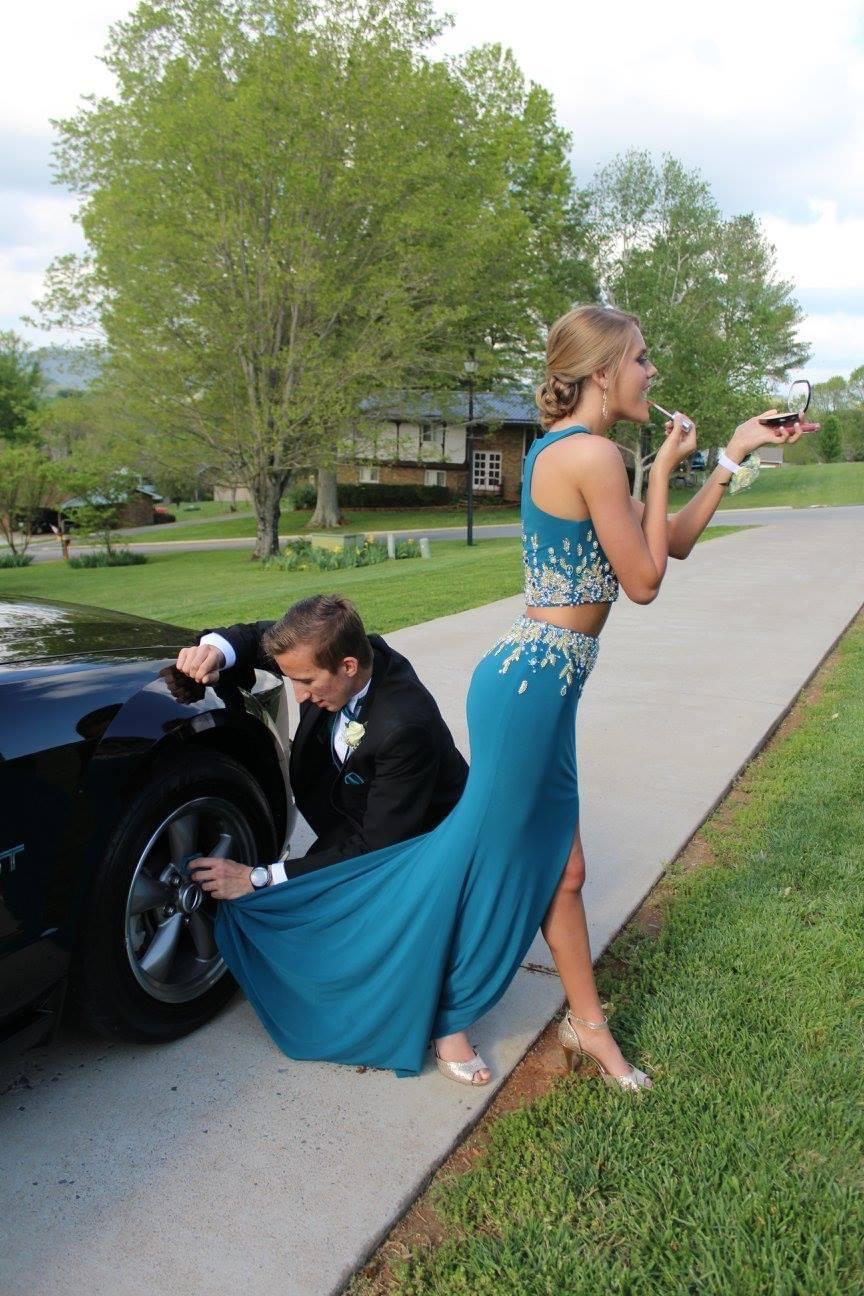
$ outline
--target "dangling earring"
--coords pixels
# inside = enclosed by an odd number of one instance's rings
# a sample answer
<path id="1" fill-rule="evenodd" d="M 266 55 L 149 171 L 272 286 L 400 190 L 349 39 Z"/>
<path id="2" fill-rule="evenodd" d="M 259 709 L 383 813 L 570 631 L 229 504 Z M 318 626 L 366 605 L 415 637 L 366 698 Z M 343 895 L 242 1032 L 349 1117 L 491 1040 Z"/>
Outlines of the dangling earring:
<path id="1" fill-rule="evenodd" d="M 607 393 L 606 386 L 603 390 L 601 411 L 602 413 L 602 418 L 605 424 L 608 416 Z"/>

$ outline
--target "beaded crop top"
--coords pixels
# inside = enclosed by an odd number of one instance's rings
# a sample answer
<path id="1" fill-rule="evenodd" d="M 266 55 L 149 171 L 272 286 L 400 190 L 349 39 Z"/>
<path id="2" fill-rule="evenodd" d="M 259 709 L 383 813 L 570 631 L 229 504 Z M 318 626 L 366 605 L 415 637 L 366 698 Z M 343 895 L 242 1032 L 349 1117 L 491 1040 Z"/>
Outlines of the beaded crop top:
<path id="1" fill-rule="evenodd" d="M 521 499 L 522 537 L 526 603 L 530 607 L 551 607 L 613 602 L 618 598 L 619 582 L 595 534 L 590 518 L 579 521 L 557 517 L 544 511 L 531 500 L 531 484 L 534 465 L 539 454 L 554 442 L 576 433 L 588 433 L 585 427 L 573 426 L 542 436 L 532 444 L 525 458 Z"/>

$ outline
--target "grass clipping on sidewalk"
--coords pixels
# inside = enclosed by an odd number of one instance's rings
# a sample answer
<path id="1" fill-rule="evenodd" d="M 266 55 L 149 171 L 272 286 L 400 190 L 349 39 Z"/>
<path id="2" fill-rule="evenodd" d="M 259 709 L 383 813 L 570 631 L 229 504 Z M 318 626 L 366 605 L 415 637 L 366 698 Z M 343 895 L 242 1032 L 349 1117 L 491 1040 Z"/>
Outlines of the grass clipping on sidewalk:
<path id="1" fill-rule="evenodd" d="M 442 1176 L 432 1198 L 444 1239 L 391 1271 L 385 1290 L 408 1296 L 543 1296 L 693 1292 L 742 1296 L 759 1293 L 824 1296 L 864 1290 L 862 1183 L 864 1071 L 862 1067 L 864 829 L 864 625 L 861 618 L 785 724 L 777 741 L 750 766 L 731 796 L 661 883 L 651 900 L 652 921 L 631 924 L 605 955 L 598 969 L 602 995 L 611 1002 L 624 1053 L 651 1069 L 657 1087 L 639 1100 L 605 1089 L 596 1079 L 562 1078 L 543 1099 L 488 1124 L 483 1154 L 468 1173 Z"/>

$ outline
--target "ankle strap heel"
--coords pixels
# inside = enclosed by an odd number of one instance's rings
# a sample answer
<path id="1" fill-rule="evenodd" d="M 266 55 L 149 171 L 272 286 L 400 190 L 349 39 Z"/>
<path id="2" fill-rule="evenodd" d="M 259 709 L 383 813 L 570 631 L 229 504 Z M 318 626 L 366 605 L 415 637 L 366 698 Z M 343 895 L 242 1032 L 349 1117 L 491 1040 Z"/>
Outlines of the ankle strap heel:
<path id="1" fill-rule="evenodd" d="M 597 1031 L 608 1029 L 608 1018 L 604 1017 L 601 1022 L 593 1022 L 576 1016 L 568 1011 L 558 1025 L 558 1039 L 563 1051 L 568 1071 L 577 1070 L 589 1061 L 596 1067 L 601 1078 L 606 1085 L 630 1092 L 638 1092 L 652 1088 L 651 1079 L 642 1071 L 631 1064 L 627 1073 L 622 1076 L 612 1075 L 598 1058 L 585 1048 L 576 1029 L 577 1024 L 589 1031 Z"/>

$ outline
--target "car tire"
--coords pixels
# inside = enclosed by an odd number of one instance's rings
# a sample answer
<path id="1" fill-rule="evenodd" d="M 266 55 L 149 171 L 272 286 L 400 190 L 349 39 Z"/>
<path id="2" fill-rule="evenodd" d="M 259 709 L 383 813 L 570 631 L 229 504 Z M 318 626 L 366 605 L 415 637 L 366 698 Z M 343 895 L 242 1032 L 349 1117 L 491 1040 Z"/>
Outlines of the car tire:
<path id="1" fill-rule="evenodd" d="M 276 859 L 276 835 L 271 811 L 258 784 L 240 764 L 220 753 L 194 753 L 158 773 L 144 788 L 124 815 L 97 870 L 80 943 L 73 988 L 81 1020 L 104 1036 L 144 1042 L 162 1042 L 183 1036 L 210 1020 L 235 992 L 236 986 L 212 938 L 216 903 L 200 891 L 188 871 L 189 860 L 201 855 L 220 855 L 248 864 Z"/>

